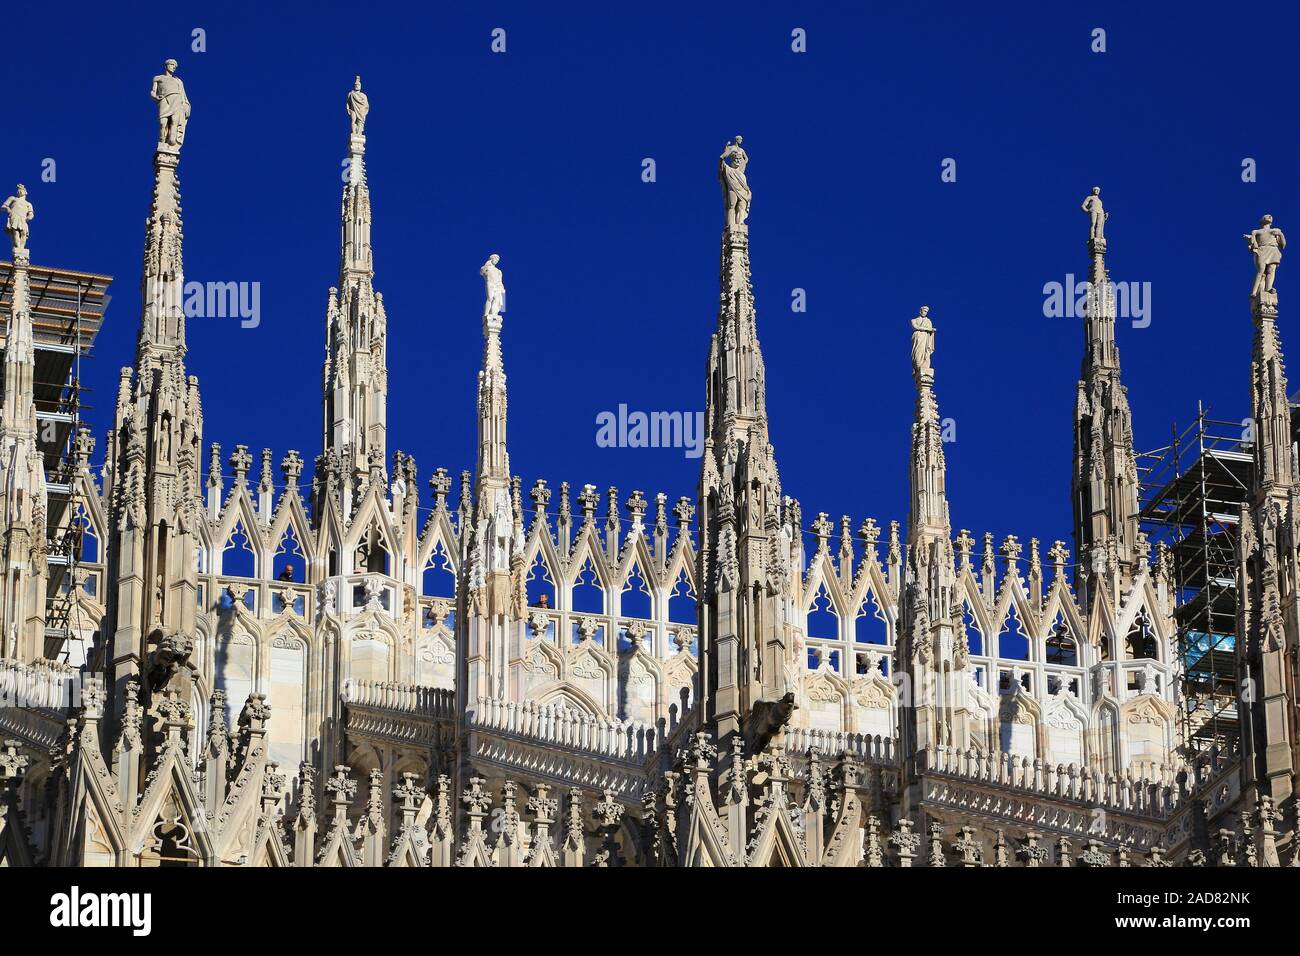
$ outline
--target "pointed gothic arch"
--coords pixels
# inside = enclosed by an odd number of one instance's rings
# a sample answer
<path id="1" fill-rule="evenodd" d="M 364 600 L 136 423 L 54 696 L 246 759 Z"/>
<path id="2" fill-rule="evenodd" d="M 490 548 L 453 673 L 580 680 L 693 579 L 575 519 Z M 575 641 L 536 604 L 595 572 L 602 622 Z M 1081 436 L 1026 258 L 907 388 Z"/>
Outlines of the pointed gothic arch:
<path id="1" fill-rule="evenodd" d="M 525 579 L 525 587 L 528 605 L 534 607 L 557 608 L 556 580 L 543 549 L 538 547 L 535 551 Z"/>
<path id="2" fill-rule="evenodd" d="M 589 554 L 572 577 L 570 609 L 577 614 L 607 614 L 607 597 L 605 583 L 596 564 Z"/>
<path id="3" fill-rule="evenodd" d="M 1045 640 L 1044 662 L 1052 665 L 1074 667 L 1080 666 L 1079 643 L 1068 623 L 1062 614 L 1058 613 L 1047 633 Z"/>
<path id="4" fill-rule="evenodd" d="M 672 623 L 694 625 L 698 623 L 698 602 L 693 583 L 686 568 L 682 567 L 678 571 L 667 594 L 667 620 Z"/>
<path id="5" fill-rule="evenodd" d="M 620 616 L 649 620 L 653 618 L 653 598 L 648 580 L 642 572 L 639 559 L 635 559 L 629 563 L 620 594 Z"/>
<path id="6" fill-rule="evenodd" d="M 220 552 L 220 563 L 219 574 L 226 577 L 256 578 L 258 574 L 258 556 L 242 519 L 234 522 L 228 534 L 224 537 Z"/>
<path id="7" fill-rule="evenodd" d="M 840 640 L 840 617 L 836 606 L 823 580 L 818 585 L 809 602 L 806 612 L 806 636 L 811 639 L 832 640 Z"/>
<path id="8" fill-rule="evenodd" d="M 877 645 L 888 645 L 892 643 L 890 633 L 889 621 L 874 590 L 870 588 L 863 598 L 854 619 L 854 642 Z"/>
<path id="9" fill-rule="evenodd" d="M 286 522 L 284 529 L 279 535 L 272 557 L 272 576 L 275 580 L 296 581 L 300 582 L 308 580 L 308 573 L 306 552 L 292 522 Z"/>
<path id="10" fill-rule="evenodd" d="M 456 576 L 449 552 L 443 541 L 439 539 L 434 543 L 427 556 L 422 568 L 421 591 L 422 595 L 452 598 L 456 595 Z"/>
<path id="11" fill-rule="evenodd" d="M 998 633 L 997 655 L 999 659 L 1026 661 L 1032 660 L 1032 642 L 1023 619 L 1021 611 L 1014 600 L 1009 603 Z"/>
<path id="12" fill-rule="evenodd" d="M 1154 625 L 1148 612 L 1143 608 L 1135 616 L 1125 637 L 1125 654 L 1127 660 L 1159 659 L 1159 641 Z"/>

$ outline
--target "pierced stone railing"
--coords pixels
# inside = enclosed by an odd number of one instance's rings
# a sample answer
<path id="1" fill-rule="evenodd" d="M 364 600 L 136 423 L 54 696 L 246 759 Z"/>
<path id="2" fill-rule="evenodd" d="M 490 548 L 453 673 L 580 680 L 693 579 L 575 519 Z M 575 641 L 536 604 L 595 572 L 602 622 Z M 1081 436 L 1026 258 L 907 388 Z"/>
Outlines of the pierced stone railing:
<path id="1" fill-rule="evenodd" d="M 815 747 L 822 755 L 833 757 L 846 753 L 850 753 L 872 764 L 892 766 L 897 766 L 898 741 L 892 737 L 804 728 L 790 728 L 785 731 L 785 748 L 787 752 L 804 753 Z"/>
<path id="2" fill-rule="evenodd" d="M 632 720 L 623 721 L 613 718 L 601 718 L 580 714 L 557 704 L 540 705 L 530 700 L 519 704 L 485 696 L 479 698 L 476 707 L 469 716 L 469 723 L 474 726 L 527 738 L 538 743 L 556 745 L 581 752 L 641 765 L 658 753 L 660 743 L 666 739 L 678 725 L 675 719 L 671 727 L 666 719 L 659 719 L 657 726 Z"/>
<path id="3" fill-rule="evenodd" d="M 0 663 L 0 707 L 27 708 L 55 713 L 64 713 L 70 708 L 80 705 L 80 692 L 79 671 L 55 661 L 39 661 L 34 664 L 24 664 L 11 659 L 2 659 Z"/>
<path id="4" fill-rule="evenodd" d="M 1052 764 L 1039 758 L 1030 759 L 1004 753 L 991 756 L 973 750 L 950 749 L 940 746 L 922 751 L 918 756 L 922 769 L 930 773 L 956 777 L 1044 798 L 1075 801 L 1120 812 L 1163 819 L 1175 812 L 1188 797 L 1188 793 L 1177 781 L 1176 771 L 1162 767 L 1159 778 L 1134 778 L 1130 771 L 1122 775 L 1102 774 L 1094 768 L 1082 768 L 1075 764 Z"/>
<path id="5" fill-rule="evenodd" d="M 380 709 L 434 719 L 454 719 L 456 715 L 453 691 L 449 689 L 403 683 L 350 679 L 344 682 L 344 699 L 346 703 L 358 706 Z"/>

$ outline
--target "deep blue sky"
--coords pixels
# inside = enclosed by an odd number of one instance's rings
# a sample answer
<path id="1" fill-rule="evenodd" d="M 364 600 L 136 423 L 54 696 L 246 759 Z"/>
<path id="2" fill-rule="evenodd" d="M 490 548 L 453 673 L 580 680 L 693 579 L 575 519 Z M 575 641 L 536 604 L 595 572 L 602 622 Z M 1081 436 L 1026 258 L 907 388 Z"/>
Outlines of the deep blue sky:
<path id="1" fill-rule="evenodd" d="M 132 360 L 139 319 L 138 283 L 157 119 L 148 84 L 166 56 L 177 57 L 194 108 L 181 164 L 187 279 L 262 283 L 262 326 L 244 331 L 232 320 L 191 320 L 188 366 L 202 381 L 206 441 L 301 450 L 309 462 L 318 450 L 325 295 L 337 279 L 340 170 L 348 133 L 343 97 L 360 72 L 372 106 L 367 128 L 377 280 L 390 314 L 390 444 L 415 454 L 423 483 L 434 467 L 473 468 L 483 289 L 476 270 L 490 251 L 499 251 L 510 298 L 505 327 L 512 467 L 525 478 L 694 495 L 699 467 L 676 450 L 597 449 L 594 416 L 621 403 L 642 411 L 702 409 L 708 341 L 716 320 L 721 203 L 715 163 L 725 141 L 740 131 L 751 158 L 751 248 L 772 427 L 784 489 L 814 513 L 906 520 L 911 389 L 908 320 L 927 302 L 940 332 L 935 364 L 942 413 L 958 422 L 947 460 L 954 527 L 1068 538 L 1072 406 L 1082 347 L 1078 320 L 1043 318 L 1043 283 L 1087 272 L 1085 194 L 1103 185 L 1113 279 L 1152 282 L 1152 325 L 1118 332 L 1140 448 L 1160 445 L 1203 397 L 1222 418 L 1247 414 L 1252 263 L 1241 237 L 1268 210 L 1282 229 L 1300 229 L 1296 208 L 1297 130 L 1292 108 L 1297 22 L 1285 6 L 1033 4 L 991 13 L 986 5 L 624 4 L 616 10 L 555 5 L 414 5 L 387 14 L 379 4 L 227 5 L 189 13 L 182 4 L 58 4 L 7 11 L 4 82 L 8 92 L 0 185 L 26 182 L 37 211 L 31 242 L 35 262 L 115 275 L 113 302 L 87 378 L 97 389 L 90 418 L 100 442 L 111 417 L 116 369 Z M 1279 271 L 1284 339 L 1298 349 L 1286 307 L 1291 268 Z M 489 52 L 492 28 L 507 29 L 507 54 Z M 808 53 L 790 52 L 792 28 L 807 30 Z M 793 287 L 807 289 L 808 312 L 791 314 Z M 1089 51 L 1094 26 L 1107 29 L 1107 53 Z M 57 183 L 40 182 L 42 158 L 57 159 Z M 940 182 L 942 158 L 957 159 L 957 183 Z M 1241 182 L 1242 158 L 1258 161 L 1258 183 Z M 190 52 L 192 28 L 207 30 L 207 53 Z M 658 182 L 641 182 L 642 158 L 656 159 Z"/>

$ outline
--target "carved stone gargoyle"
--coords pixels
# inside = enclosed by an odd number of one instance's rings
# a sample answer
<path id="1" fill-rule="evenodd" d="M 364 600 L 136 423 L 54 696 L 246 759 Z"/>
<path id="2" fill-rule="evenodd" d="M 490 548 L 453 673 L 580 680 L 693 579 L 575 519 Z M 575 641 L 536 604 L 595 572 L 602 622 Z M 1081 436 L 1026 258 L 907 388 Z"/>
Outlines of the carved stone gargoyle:
<path id="1" fill-rule="evenodd" d="M 155 646 L 150 655 L 148 676 L 151 688 L 158 689 L 165 686 L 182 666 L 186 664 L 193 651 L 193 642 L 191 638 L 179 633 L 163 634 L 159 631 L 154 631 L 149 642 Z"/>
<path id="2" fill-rule="evenodd" d="M 777 701 L 761 700 L 754 704 L 742 727 L 742 731 L 748 752 L 752 754 L 762 753 L 787 724 L 797 707 L 793 692 L 789 692 Z"/>

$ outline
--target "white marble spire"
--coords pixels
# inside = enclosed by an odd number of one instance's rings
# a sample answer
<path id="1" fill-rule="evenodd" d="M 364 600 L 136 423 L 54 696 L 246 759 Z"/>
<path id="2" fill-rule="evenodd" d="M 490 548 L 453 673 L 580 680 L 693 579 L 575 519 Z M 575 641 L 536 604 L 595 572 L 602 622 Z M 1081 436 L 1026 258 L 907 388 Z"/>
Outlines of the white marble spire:
<path id="1" fill-rule="evenodd" d="M 1139 483 L 1133 441 L 1132 415 L 1121 378 L 1119 352 L 1116 342 L 1116 302 L 1105 259 L 1107 245 L 1103 228 L 1110 215 L 1103 209 L 1100 187 L 1094 187 L 1080 208 L 1089 215 L 1089 282 L 1084 320 L 1085 346 L 1077 392 L 1074 429 L 1075 457 L 1072 494 L 1076 549 L 1079 560 L 1076 582 L 1085 597 L 1089 586 L 1088 575 L 1096 571 L 1122 588 L 1131 581 L 1141 560 L 1139 536 Z M 1113 554 L 1117 567 L 1105 566 Z"/>
<path id="2" fill-rule="evenodd" d="M 371 232 L 371 202 L 365 162 L 366 138 L 363 131 L 371 107 L 358 75 L 345 101 L 350 129 L 340 216 L 340 263 L 338 285 L 330 289 L 327 306 L 323 407 L 323 448 L 326 458 L 337 463 L 340 472 L 338 485 L 346 494 L 351 475 L 369 470 L 371 461 L 386 462 L 387 412 L 386 317 L 382 294 L 375 292 Z"/>

